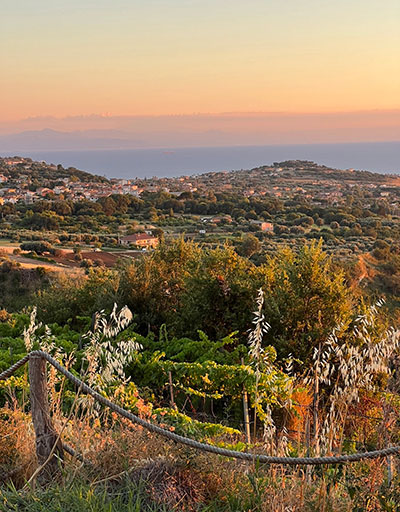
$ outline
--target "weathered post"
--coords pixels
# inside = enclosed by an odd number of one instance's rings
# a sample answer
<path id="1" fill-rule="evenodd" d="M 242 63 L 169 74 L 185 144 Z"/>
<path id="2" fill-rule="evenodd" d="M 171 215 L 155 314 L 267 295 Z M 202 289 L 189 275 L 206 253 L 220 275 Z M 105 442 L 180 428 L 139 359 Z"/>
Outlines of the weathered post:
<path id="1" fill-rule="evenodd" d="M 318 415 L 319 399 L 319 375 L 318 373 L 320 365 L 321 345 L 320 343 L 318 350 L 318 356 L 317 363 L 315 366 L 314 382 L 313 405 L 313 430 L 314 444 L 315 453 L 318 457 L 320 453 L 319 438 L 319 419 Z"/>
<path id="2" fill-rule="evenodd" d="M 389 488 L 392 484 L 393 474 L 393 465 L 392 467 L 393 460 L 391 455 L 390 454 L 387 458 L 387 479 Z"/>
<path id="3" fill-rule="evenodd" d="M 60 472 L 60 464 L 63 459 L 63 450 L 61 440 L 57 441 L 58 437 L 52 422 L 50 415 L 47 386 L 46 359 L 36 355 L 31 355 L 29 359 L 29 370 L 30 392 L 31 411 L 33 424 L 36 438 L 36 452 L 39 464 L 45 465 L 38 475 L 38 482 L 44 484 L 57 476 Z"/>
<path id="4" fill-rule="evenodd" d="M 250 444 L 251 441 L 250 430 L 249 411 L 248 410 L 248 397 L 246 389 L 244 385 L 243 386 L 243 414 L 244 420 L 245 434 L 246 444 Z M 242 367 L 244 364 L 244 360 L 242 357 L 241 362 Z"/>
<path id="5" fill-rule="evenodd" d="M 177 407 L 175 403 L 174 396 L 174 391 L 173 386 L 172 375 L 171 371 L 168 371 L 169 384 L 170 396 L 170 401 L 171 407 L 175 410 L 177 410 Z"/>

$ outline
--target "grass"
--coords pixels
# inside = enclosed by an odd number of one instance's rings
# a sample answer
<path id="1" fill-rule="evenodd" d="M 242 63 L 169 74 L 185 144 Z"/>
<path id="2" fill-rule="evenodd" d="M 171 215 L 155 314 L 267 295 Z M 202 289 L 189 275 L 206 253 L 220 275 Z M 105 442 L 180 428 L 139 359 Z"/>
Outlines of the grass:
<path id="1" fill-rule="evenodd" d="M 55 430 L 62 433 L 63 441 L 83 456 L 85 463 L 67 455 L 56 479 L 41 488 L 36 476 L 35 436 L 26 395 L 27 374 L 4 385 L 7 401 L 0 411 L 0 511 L 45 512 L 86 511 L 95 512 L 152 511 L 169 512 L 357 512 L 400 511 L 400 476 L 396 474 L 396 458 L 392 457 L 392 481 L 388 483 L 388 464 L 386 459 L 370 460 L 348 465 L 307 467 L 295 466 L 261 465 L 230 459 L 199 451 L 166 440 L 107 410 L 97 409 L 91 400 L 68 390 L 53 368 L 48 374 L 49 396 Z M 125 399 L 141 417 L 150 418 L 155 411 L 135 395 Z M 333 395 L 337 402 L 351 403 L 348 391 L 356 389 L 357 384 L 351 377 L 342 386 L 340 395 Z M 96 377 L 101 368 L 96 357 L 88 352 L 89 378 Z M 362 380 L 371 371 L 368 364 L 357 363 L 357 378 Z M 288 432 L 288 451 L 292 453 L 303 446 Z M 389 416 L 381 426 L 372 432 L 373 437 L 386 435 L 389 423 Z M 384 349 L 391 338 L 384 339 L 379 358 L 374 352 L 367 352 L 376 364 L 386 353 Z M 94 335 L 92 342 L 101 346 L 102 340 Z M 260 438 L 257 450 L 267 451 Z M 340 445 L 333 443 L 332 453 L 338 453 Z M 369 402 L 361 400 L 356 403 L 360 409 Z M 348 367 L 340 359 L 340 367 L 346 372 Z M 338 426 L 337 415 L 332 417 L 332 423 Z M 361 322 L 371 324 L 372 320 L 366 317 Z M 358 429 L 367 424 L 359 419 Z M 261 298 L 257 318 L 261 318 Z M 31 317 L 31 325 L 35 325 L 35 313 Z M 117 320 L 122 331 L 124 327 L 122 320 Z M 35 339 L 32 332 L 26 343 Z M 217 442 L 210 433 L 209 442 Z M 221 442 L 229 442 L 229 438 L 220 438 Z M 305 404 L 297 395 L 296 401 Z M 123 319 L 130 319 L 125 311 Z M 304 431 L 299 425 L 296 431 Z M 66 399 L 70 405 L 65 408 Z"/>
<path id="2" fill-rule="evenodd" d="M 83 474 L 71 481 L 69 472 L 64 473 L 64 483 L 54 483 L 45 488 L 32 487 L 27 490 L 19 490 L 10 483 L 0 488 L 0 512 L 78 512 L 82 511 L 99 512 L 174 512 L 178 511 L 197 512 L 376 512 L 380 511 L 393 512 L 400 510 L 399 478 L 389 488 L 386 482 L 374 477 L 371 471 L 380 472 L 380 464 L 330 468 L 314 471 L 298 469 L 288 471 L 280 467 L 264 468 L 226 466 L 225 463 L 213 465 L 212 478 L 207 481 L 203 480 L 206 474 L 198 471 L 194 461 L 183 471 L 182 462 L 159 462 L 149 463 L 132 473 L 99 482 L 90 482 Z M 186 479 L 182 477 L 182 471 L 186 472 Z"/>
<path id="3" fill-rule="evenodd" d="M 169 511 L 163 506 L 149 503 L 142 486 L 127 481 L 126 485 L 110 492 L 106 487 L 94 487 L 85 483 L 76 484 L 67 489 L 59 485 L 54 485 L 46 489 L 21 493 L 11 486 L 0 493 L 0 512 L 11 512 L 78 512 L 82 511 L 99 512 L 142 512 Z"/>
<path id="4" fill-rule="evenodd" d="M 34 438 L 30 416 L 17 407 L 4 409 L 0 417 L 0 512 L 131 512 L 315 512 L 394 512 L 400 510 L 400 476 L 396 475 L 396 459 L 393 458 L 394 479 L 389 487 L 387 480 L 387 463 L 385 459 L 338 466 L 323 466 L 311 468 L 255 465 L 200 452 L 169 442 L 126 421 L 108 417 L 72 417 L 63 435 L 64 441 L 74 447 L 91 464 L 83 464 L 67 454 L 60 479 L 41 489 L 36 481 L 25 485 L 37 467 L 34 451 Z M 22 468 L 7 479 L 1 478 L 5 473 L 16 468 Z M 56 426 L 59 431 L 62 419 L 60 415 Z"/>
<path id="5" fill-rule="evenodd" d="M 90 464 L 83 464 L 67 454 L 59 479 L 42 489 L 35 481 L 26 485 L 37 467 L 34 446 L 35 440 L 29 411 L 12 398 L 9 404 L 0 410 L 0 512 L 123 512 L 127 511 L 156 512 L 348 512 L 400 512 L 400 476 L 395 474 L 397 458 L 393 457 L 393 480 L 390 486 L 387 481 L 387 461 L 383 459 L 345 465 L 309 467 L 259 466 L 189 449 L 165 440 L 113 414 L 73 414 L 63 432 L 63 440 L 84 456 Z M 67 419 L 53 400 L 53 419 L 58 432 Z M 5 474 L 18 468 L 9 478 L 4 478 Z"/>
<path id="6" fill-rule="evenodd" d="M 31 259 L 47 263 L 56 264 L 58 263 L 53 259 L 35 254 L 31 252 L 27 253 L 25 253 L 21 254 L 22 257 Z"/>

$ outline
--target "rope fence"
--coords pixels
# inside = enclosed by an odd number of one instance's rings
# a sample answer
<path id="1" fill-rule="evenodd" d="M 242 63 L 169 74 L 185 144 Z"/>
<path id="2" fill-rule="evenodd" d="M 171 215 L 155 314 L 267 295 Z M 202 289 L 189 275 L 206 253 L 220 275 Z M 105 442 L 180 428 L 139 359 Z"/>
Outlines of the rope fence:
<path id="1" fill-rule="evenodd" d="M 38 400 L 40 394 L 43 403 L 43 388 L 47 387 L 45 368 L 46 361 L 67 378 L 79 391 L 91 396 L 98 402 L 116 413 L 151 432 L 162 436 L 177 443 L 205 452 L 246 461 L 267 464 L 298 465 L 317 465 L 350 463 L 359 461 L 386 457 L 400 453 L 400 446 L 393 446 L 378 450 L 345 455 L 314 457 L 300 457 L 272 456 L 232 450 L 197 441 L 177 434 L 139 417 L 107 399 L 83 382 L 60 364 L 49 354 L 40 350 L 31 352 L 0 374 L 0 380 L 5 380 L 12 376 L 16 371 L 28 362 L 30 367 L 30 378 L 32 413 L 37 441 L 36 441 L 38 457 L 45 460 L 54 454 L 54 445 L 60 440 L 56 433 L 47 431 L 41 433 L 41 425 L 35 425 L 34 412 L 38 411 L 40 415 L 47 414 L 48 405 L 41 403 L 34 407 L 33 399 Z M 53 443 L 43 452 L 43 442 L 38 439 L 38 432 L 44 438 L 53 438 Z M 60 444 L 68 453 L 76 455 L 73 450 Z M 49 417 L 40 420 L 51 424 Z M 34 364 L 43 364 L 35 369 Z"/>

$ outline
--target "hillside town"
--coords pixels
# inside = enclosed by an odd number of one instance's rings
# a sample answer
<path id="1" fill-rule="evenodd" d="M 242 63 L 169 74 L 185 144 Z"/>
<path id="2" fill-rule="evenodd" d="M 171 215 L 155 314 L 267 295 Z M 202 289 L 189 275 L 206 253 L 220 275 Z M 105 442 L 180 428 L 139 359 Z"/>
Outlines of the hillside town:
<path id="1" fill-rule="evenodd" d="M 348 192 L 360 187 L 370 192 L 372 197 L 385 199 L 392 202 L 393 208 L 397 208 L 400 188 L 400 180 L 397 176 L 376 174 L 364 171 L 344 170 L 337 170 L 306 161 L 289 161 L 247 170 L 214 172 L 196 175 L 171 178 L 120 179 L 116 178 L 108 179 L 69 167 L 65 169 L 60 165 L 36 162 L 29 158 L 17 157 L 0 158 L 0 204 L 14 204 L 21 203 L 30 204 L 43 199 L 57 199 L 77 201 L 87 200 L 94 201 L 113 195 L 129 195 L 140 198 L 144 193 L 165 192 L 176 197 L 184 193 L 196 193 L 200 195 L 213 191 L 230 194 L 239 194 L 245 197 L 261 198 L 265 196 L 286 199 L 299 196 L 316 204 L 330 204 L 339 205 L 343 203 Z"/>

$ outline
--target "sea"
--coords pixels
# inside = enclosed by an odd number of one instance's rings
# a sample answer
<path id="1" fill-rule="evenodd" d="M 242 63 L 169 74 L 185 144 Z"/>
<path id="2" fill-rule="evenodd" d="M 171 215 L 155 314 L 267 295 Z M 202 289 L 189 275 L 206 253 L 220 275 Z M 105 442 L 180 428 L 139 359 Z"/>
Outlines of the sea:
<path id="1" fill-rule="evenodd" d="M 393 142 L 374 142 L 352 143 L 284 145 L 213 147 L 170 148 L 94 150 L 62 151 L 35 151 L 13 153 L 49 163 L 61 164 L 65 167 L 73 167 L 110 178 L 123 178 L 127 179 L 151 177 L 175 177 L 217 171 L 248 169 L 286 160 L 308 160 L 335 168 L 366 170 L 381 173 L 400 174 L 400 141 Z M 7 156 L 14 155 L 8 152 Z"/>

